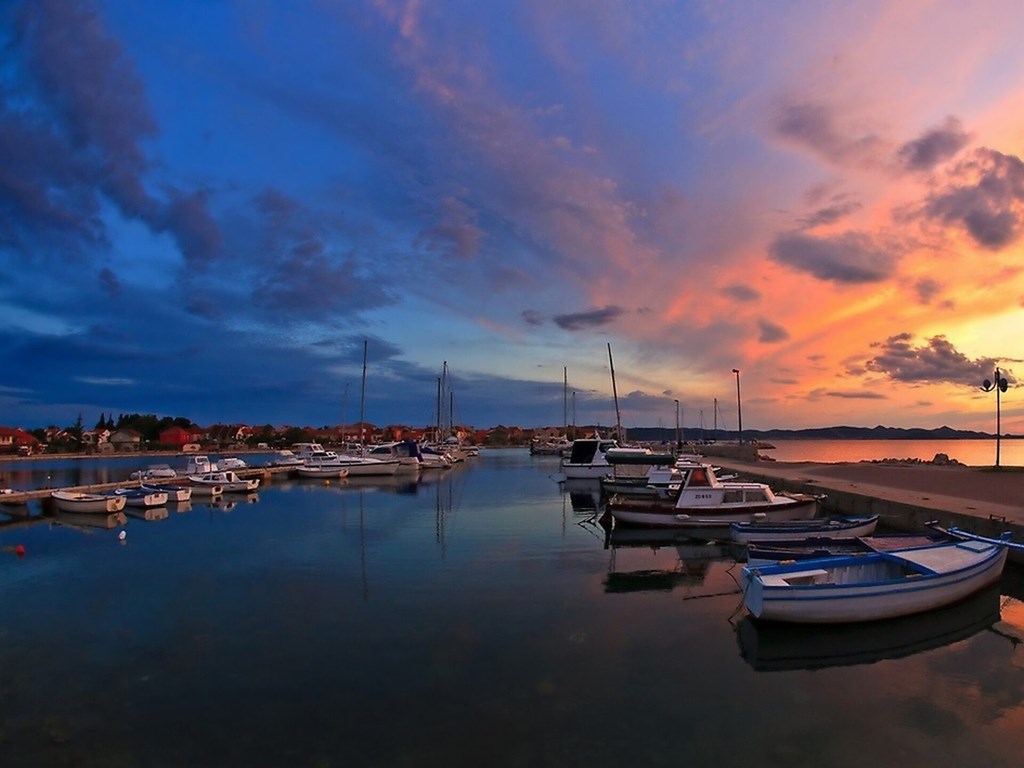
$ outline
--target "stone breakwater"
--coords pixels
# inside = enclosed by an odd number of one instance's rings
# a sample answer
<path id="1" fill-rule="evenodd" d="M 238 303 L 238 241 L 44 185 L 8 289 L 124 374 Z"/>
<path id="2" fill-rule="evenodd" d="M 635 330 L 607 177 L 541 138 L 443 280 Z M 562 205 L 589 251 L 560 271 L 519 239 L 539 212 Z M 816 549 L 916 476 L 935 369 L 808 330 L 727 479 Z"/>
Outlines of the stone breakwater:
<path id="1" fill-rule="evenodd" d="M 863 460 L 859 463 L 880 464 L 921 465 L 944 466 L 954 466 L 958 465 L 963 466 L 956 458 L 950 458 L 946 453 L 938 453 L 930 460 L 926 460 L 918 458 L 888 458 Z"/>

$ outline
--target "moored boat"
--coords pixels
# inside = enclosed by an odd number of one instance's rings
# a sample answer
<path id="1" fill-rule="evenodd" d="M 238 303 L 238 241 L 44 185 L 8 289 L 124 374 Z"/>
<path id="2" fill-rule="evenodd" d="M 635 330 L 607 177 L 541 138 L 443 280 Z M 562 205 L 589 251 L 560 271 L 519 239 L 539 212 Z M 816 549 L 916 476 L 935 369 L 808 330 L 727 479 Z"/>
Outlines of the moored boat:
<path id="1" fill-rule="evenodd" d="M 328 466 L 317 466 L 301 465 L 296 468 L 297 474 L 303 477 L 339 479 L 347 477 L 349 473 L 348 469 L 344 467 Z"/>
<path id="2" fill-rule="evenodd" d="M 131 473 L 130 478 L 144 481 L 173 479 L 177 477 L 176 471 L 166 464 L 151 464 L 142 470 L 136 471 Z"/>
<path id="3" fill-rule="evenodd" d="M 259 486 L 260 482 L 259 478 L 241 478 L 234 472 L 230 470 L 218 470 L 189 476 L 190 481 L 194 487 L 208 487 L 213 486 L 220 487 L 224 493 L 247 492 L 256 490 Z"/>
<path id="4" fill-rule="evenodd" d="M 111 492 L 115 496 L 124 498 L 126 505 L 134 507 L 157 507 L 165 505 L 168 500 L 168 496 L 167 492 L 150 488 L 141 488 L 119 488 Z"/>
<path id="5" fill-rule="evenodd" d="M 874 532 L 878 522 L 878 514 L 869 516 L 855 516 L 833 517 L 771 522 L 735 522 L 730 525 L 730 538 L 738 543 L 781 541 L 794 541 L 802 538 L 829 539 L 850 539 L 869 535 Z"/>
<path id="6" fill-rule="evenodd" d="M 51 496 L 60 511 L 84 514 L 106 514 L 118 512 L 124 509 L 127 499 L 122 496 L 115 496 L 103 494 L 56 490 L 51 492 Z"/>
<path id="7" fill-rule="evenodd" d="M 871 621 L 914 614 L 952 604 L 977 592 L 1000 578 L 1007 558 L 1008 540 L 992 540 L 951 530 L 956 539 L 929 547 L 781 563 L 743 569 L 743 593 L 745 607 L 756 619 L 802 623 L 837 623 Z"/>
<path id="8" fill-rule="evenodd" d="M 568 480 L 577 479 L 593 479 L 598 480 L 606 475 L 611 471 L 611 467 L 605 455 L 608 450 L 617 447 L 616 440 L 595 438 L 582 438 L 573 441 L 569 455 L 564 458 L 561 463 L 561 468 L 564 479 Z"/>
<path id="9" fill-rule="evenodd" d="M 718 478 L 712 465 L 698 460 L 678 461 L 675 466 L 681 473 L 680 488 L 674 498 L 646 498 L 616 494 L 607 502 L 607 509 L 618 524 L 668 528 L 686 528 L 696 536 L 707 537 L 728 536 L 731 522 L 763 522 L 787 520 L 802 520 L 815 517 L 820 498 L 804 494 L 775 493 L 767 484 L 756 482 L 723 481 Z"/>
<path id="10" fill-rule="evenodd" d="M 181 503 L 188 502 L 191 498 L 194 489 L 190 486 L 166 484 L 149 484 L 143 483 L 141 487 L 145 489 L 149 489 L 157 491 L 161 491 L 167 494 L 167 501 L 173 503 Z"/>

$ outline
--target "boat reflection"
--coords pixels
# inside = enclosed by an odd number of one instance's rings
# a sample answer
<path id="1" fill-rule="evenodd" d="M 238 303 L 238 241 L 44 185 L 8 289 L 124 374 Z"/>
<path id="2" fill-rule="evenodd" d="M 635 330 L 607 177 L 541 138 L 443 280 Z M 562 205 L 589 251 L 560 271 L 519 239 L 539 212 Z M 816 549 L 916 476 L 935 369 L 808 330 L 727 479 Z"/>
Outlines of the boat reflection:
<path id="1" fill-rule="evenodd" d="M 608 593 L 617 593 L 643 591 L 670 591 L 678 587 L 703 586 L 713 562 L 735 563 L 734 546 L 730 544 L 696 541 L 685 536 L 676 530 L 613 528 L 606 534 L 605 547 L 612 552 L 609 568 L 604 580 L 604 590 Z M 656 568 L 649 567 L 629 569 L 619 562 L 622 558 L 629 560 L 629 565 L 662 565 Z"/>
<path id="2" fill-rule="evenodd" d="M 216 496 L 204 502 L 209 508 L 225 511 L 230 511 L 239 505 L 254 504 L 258 503 L 260 498 L 258 493 L 253 492 L 246 494 L 234 493 L 226 495 Z"/>
<path id="3" fill-rule="evenodd" d="M 399 474 L 388 476 L 367 476 L 347 477 L 345 482 L 338 485 L 341 490 L 376 491 L 404 494 L 416 494 L 420 478 Z"/>
<path id="4" fill-rule="evenodd" d="M 126 508 L 125 513 L 130 517 L 146 521 L 158 521 L 167 519 L 169 515 L 168 507 L 158 507 L 136 508 L 138 507 Z"/>
<path id="5" fill-rule="evenodd" d="M 900 658 L 963 640 L 991 627 L 1000 620 L 1001 590 L 998 582 L 962 602 L 936 610 L 889 620 L 847 625 L 823 625 L 807 626 L 755 621 L 748 614 L 737 625 L 737 640 L 742 658 L 757 671 L 810 670 L 839 666 L 848 666 Z"/>
<path id="6" fill-rule="evenodd" d="M 562 491 L 569 499 L 573 513 L 592 515 L 604 509 L 601 483 L 599 479 L 565 479 L 560 484 Z"/>

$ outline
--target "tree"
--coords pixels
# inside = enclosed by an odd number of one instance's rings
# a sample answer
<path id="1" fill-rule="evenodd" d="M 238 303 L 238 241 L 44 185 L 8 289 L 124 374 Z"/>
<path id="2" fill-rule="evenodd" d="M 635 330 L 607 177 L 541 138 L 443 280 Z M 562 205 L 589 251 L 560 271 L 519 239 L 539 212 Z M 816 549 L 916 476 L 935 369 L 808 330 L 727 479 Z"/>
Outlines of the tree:
<path id="1" fill-rule="evenodd" d="M 100 412 L 102 413 L 98 421 L 94 427 L 95 430 L 101 430 L 106 428 L 106 418 L 105 413 Z"/>

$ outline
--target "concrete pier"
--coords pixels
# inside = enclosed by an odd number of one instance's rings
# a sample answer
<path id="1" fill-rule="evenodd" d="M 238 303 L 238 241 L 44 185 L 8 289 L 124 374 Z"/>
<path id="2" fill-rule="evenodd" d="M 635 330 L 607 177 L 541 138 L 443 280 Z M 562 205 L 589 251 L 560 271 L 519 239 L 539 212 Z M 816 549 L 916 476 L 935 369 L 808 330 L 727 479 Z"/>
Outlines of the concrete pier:
<path id="1" fill-rule="evenodd" d="M 884 527 L 911 532 L 925 530 L 928 522 L 935 521 L 944 526 L 956 526 L 984 536 L 997 537 L 1005 531 L 1011 531 L 1014 541 L 1024 543 L 1024 472 L 1012 468 L 1000 470 L 954 465 L 911 464 L 896 462 L 863 462 L 834 464 L 740 461 L 715 456 L 714 464 L 736 472 L 745 478 L 768 483 L 774 490 L 828 495 L 821 506 L 826 513 L 840 515 L 863 515 L 878 514 Z M 1010 560 L 1024 563 L 1024 554 L 1011 551 Z"/>

